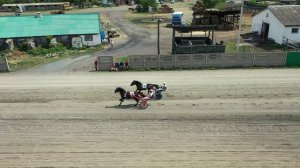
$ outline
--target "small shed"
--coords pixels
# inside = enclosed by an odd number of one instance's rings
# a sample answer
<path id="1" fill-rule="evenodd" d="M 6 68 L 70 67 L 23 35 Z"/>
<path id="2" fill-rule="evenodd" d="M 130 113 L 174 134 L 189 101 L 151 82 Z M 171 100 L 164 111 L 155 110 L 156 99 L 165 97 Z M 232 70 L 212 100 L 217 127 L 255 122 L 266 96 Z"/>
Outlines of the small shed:
<path id="1" fill-rule="evenodd" d="M 172 54 L 186 54 L 207 53 L 224 53 L 225 51 L 225 46 L 223 45 L 218 45 L 214 44 L 214 31 L 216 27 L 215 25 L 203 25 L 201 26 L 173 26 L 172 45 Z M 179 32 L 180 36 L 176 36 Z M 195 32 L 200 32 L 200 36 L 198 33 Z M 194 32 L 195 34 L 192 33 Z"/>
<path id="2" fill-rule="evenodd" d="M 236 9 L 229 10 L 225 10 L 221 11 L 216 9 L 204 9 L 206 10 L 194 12 L 193 15 L 193 24 L 196 25 L 216 25 L 216 29 L 219 30 L 233 30 L 238 24 L 238 22 L 240 14 L 240 10 L 234 10 Z"/>

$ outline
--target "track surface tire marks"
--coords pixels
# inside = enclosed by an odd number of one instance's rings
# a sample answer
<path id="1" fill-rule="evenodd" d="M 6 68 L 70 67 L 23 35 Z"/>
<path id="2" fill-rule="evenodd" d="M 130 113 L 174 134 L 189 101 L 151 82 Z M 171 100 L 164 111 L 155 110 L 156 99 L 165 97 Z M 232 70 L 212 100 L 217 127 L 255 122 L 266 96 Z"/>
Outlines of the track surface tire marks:
<path id="1" fill-rule="evenodd" d="M 71 167 L 200 167 L 299 167 L 300 163 L 300 74 L 298 69 L 262 69 L 258 70 L 236 70 L 190 71 L 131 72 L 113 73 L 108 72 L 63 74 L 57 75 L 30 75 L 0 74 L 0 167 L 50 167 L 54 168 Z M 116 86 L 121 86 L 128 90 L 135 90 L 129 84 L 134 78 L 146 82 L 162 83 L 166 81 L 168 85 L 168 90 L 161 101 L 149 101 L 150 106 L 145 110 L 133 106 L 134 101 L 125 101 L 123 106 L 118 106 L 119 95 L 113 93 Z"/>

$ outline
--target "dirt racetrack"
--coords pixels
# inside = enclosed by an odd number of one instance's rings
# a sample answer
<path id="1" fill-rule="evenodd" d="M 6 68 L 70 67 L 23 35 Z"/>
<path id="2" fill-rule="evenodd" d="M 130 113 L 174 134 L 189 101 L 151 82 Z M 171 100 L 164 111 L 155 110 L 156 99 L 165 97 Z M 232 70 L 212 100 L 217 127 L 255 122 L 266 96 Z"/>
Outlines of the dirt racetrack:
<path id="1" fill-rule="evenodd" d="M 0 168 L 27 167 L 41 168 L 118 167 L 289 167 L 300 167 L 300 69 L 249 69 L 247 70 L 214 70 L 192 71 L 132 72 L 111 73 L 107 72 L 59 74 L 53 75 L 26 75 L 10 73 L 0 75 Z M 134 79 L 149 82 L 158 83 L 167 82 L 168 89 L 162 100 L 149 102 L 150 106 L 145 110 L 132 106 L 133 101 L 125 101 L 123 106 L 117 107 L 119 95 L 113 93 L 116 86 L 122 86 L 128 90 L 135 90 L 128 85 Z"/>

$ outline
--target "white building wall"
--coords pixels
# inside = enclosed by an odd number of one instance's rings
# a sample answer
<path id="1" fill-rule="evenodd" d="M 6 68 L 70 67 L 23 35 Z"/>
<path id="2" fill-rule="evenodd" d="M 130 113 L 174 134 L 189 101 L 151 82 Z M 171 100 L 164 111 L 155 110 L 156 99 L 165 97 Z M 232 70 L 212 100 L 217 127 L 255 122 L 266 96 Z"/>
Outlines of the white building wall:
<path id="1" fill-rule="evenodd" d="M 254 16 L 252 20 L 252 29 L 251 27 L 252 32 L 258 32 L 259 36 L 261 33 L 262 23 L 264 22 L 269 24 L 269 31 L 268 38 L 274 39 L 276 43 L 281 44 L 282 44 L 283 36 L 285 32 L 285 28 L 273 14 L 268 8 L 260 13 Z"/>
<path id="2" fill-rule="evenodd" d="M 101 38 L 100 34 L 95 34 L 97 35 L 93 35 L 93 41 L 85 41 L 85 35 L 82 35 L 80 36 L 82 40 L 82 44 L 85 46 L 94 46 L 102 44 L 101 43 Z"/>
<path id="3" fill-rule="evenodd" d="M 300 43 L 300 26 L 296 27 L 286 27 L 284 32 L 284 36 L 290 40 L 296 41 L 296 42 Z M 290 33 L 292 32 L 292 28 L 298 28 L 298 33 Z"/>

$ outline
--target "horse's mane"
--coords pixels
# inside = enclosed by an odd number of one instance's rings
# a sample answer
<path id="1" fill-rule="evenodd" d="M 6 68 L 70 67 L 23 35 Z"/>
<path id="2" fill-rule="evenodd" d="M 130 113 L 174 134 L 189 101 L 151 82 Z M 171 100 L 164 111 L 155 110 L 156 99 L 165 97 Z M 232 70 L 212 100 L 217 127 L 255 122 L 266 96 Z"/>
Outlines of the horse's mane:
<path id="1" fill-rule="evenodd" d="M 116 91 L 120 92 L 123 91 L 121 92 L 126 92 L 125 89 L 121 88 L 123 87 L 118 87 L 117 86 Z"/>
<path id="2" fill-rule="evenodd" d="M 143 84 L 141 82 L 137 80 L 133 80 L 132 84 L 136 84 L 141 85 Z"/>

